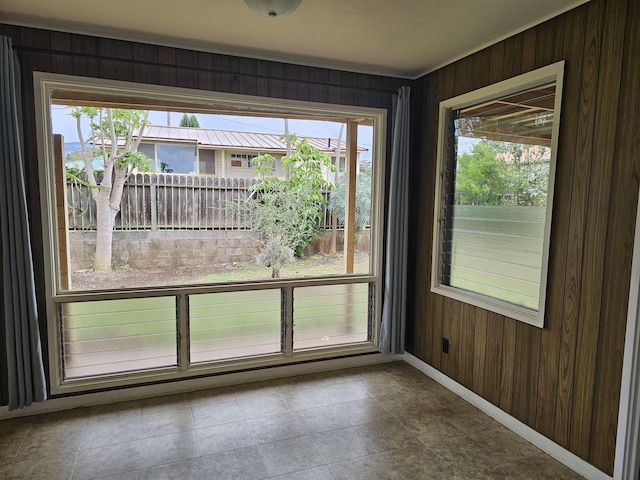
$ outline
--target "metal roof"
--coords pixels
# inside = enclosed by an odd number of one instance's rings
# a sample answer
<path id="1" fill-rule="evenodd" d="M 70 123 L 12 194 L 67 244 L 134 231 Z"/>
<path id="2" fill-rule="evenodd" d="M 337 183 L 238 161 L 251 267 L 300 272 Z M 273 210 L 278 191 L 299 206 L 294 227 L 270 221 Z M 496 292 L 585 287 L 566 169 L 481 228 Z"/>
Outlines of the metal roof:
<path id="1" fill-rule="evenodd" d="M 277 134 L 254 133 L 189 127 L 182 127 L 149 125 L 145 129 L 142 137 L 144 141 L 152 140 L 170 142 L 195 142 L 202 147 L 260 151 L 261 152 L 286 152 L 286 144 L 279 139 L 281 135 Z M 311 145 L 324 152 L 333 152 L 338 139 L 299 136 L 299 138 L 306 138 Z M 366 147 L 358 146 L 358 152 L 369 151 Z M 341 143 L 341 151 L 345 151 L 345 139 Z"/>

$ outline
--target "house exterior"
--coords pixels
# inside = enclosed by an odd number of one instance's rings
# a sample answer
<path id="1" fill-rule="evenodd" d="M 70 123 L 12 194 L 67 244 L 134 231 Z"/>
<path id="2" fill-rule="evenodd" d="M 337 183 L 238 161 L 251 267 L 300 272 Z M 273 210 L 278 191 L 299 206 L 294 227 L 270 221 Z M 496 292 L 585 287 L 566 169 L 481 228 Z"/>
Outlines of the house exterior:
<path id="1" fill-rule="evenodd" d="M 252 159 L 260 155 L 269 154 L 275 158 L 274 175 L 284 178 L 285 174 L 280 159 L 286 154 L 286 143 L 281 140 L 279 134 L 254 133 L 189 127 L 165 126 L 150 125 L 146 127 L 138 150 L 146 154 L 151 160 L 152 172 L 206 175 L 211 175 L 224 178 L 258 178 L 253 169 Z M 322 152 L 330 155 L 335 166 L 335 150 L 338 139 L 311 137 L 305 137 L 312 145 Z M 345 170 L 345 140 L 341 140 L 341 154 L 337 172 L 325 171 L 325 177 L 330 181 L 336 181 L 337 175 Z M 364 147 L 358 145 L 358 151 L 356 171 L 360 170 L 360 153 L 368 150 Z"/>
<path id="2" fill-rule="evenodd" d="M 11 37 L 21 60 L 26 169 L 28 181 L 28 209 L 35 220 L 48 206 L 39 191 L 37 172 L 40 167 L 36 143 L 33 72 L 40 71 L 198 89 L 263 96 L 272 95 L 297 101 L 341 103 L 387 109 L 391 118 L 391 97 L 400 86 L 410 85 L 413 93 L 410 180 L 410 224 L 406 343 L 407 353 L 549 440 L 552 448 L 561 449 L 600 471 L 600 478 L 611 478 L 616 461 L 616 435 L 621 395 L 621 383 L 640 169 L 639 143 L 640 77 L 640 2 L 632 0 L 594 0 L 502 40 L 413 79 L 378 76 L 296 65 L 291 76 L 284 75 L 281 63 L 235 57 L 157 45 L 61 32 L 53 25 L 49 29 L 0 24 L 0 34 Z M 566 61 L 548 279 L 549 291 L 544 329 L 431 293 L 431 254 L 438 112 L 438 102 L 561 60 Z M 41 227 L 32 228 L 35 276 L 41 320 L 48 294 L 41 280 L 46 276 Z M 6 367 L 0 360 L 0 404 L 6 404 Z M 228 157 L 227 169 L 242 168 L 243 157 Z M 41 322 L 42 344 L 47 345 L 47 325 Z M 443 337 L 450 340 L 451 350 L 443 352 Z M 256 82 L 257 67 L 263 76 Z M 48 365 L 47 373 L 59 366 Z M 241 149 L 228 154 L 245 154 Z"/>

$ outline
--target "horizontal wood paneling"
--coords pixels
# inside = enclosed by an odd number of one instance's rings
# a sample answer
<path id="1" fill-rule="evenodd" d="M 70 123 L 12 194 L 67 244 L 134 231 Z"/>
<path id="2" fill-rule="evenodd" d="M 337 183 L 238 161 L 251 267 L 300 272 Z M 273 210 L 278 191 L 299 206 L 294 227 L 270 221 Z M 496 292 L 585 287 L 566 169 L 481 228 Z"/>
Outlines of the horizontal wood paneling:
<path id="1" fill-rule="evenodd" d="M 413 139 L 412 196 L 417 201 L 411 216 L 416 225 L 409 258 L 418 258 L 425 265 L 415 265 L 411 296 L 411 332 L 434 336 L 425 342 L 415 338 L 408 341 L 412 353 L 610 475 L 613 469 L 622 361 L 640 163 L 638 134 L 639 18 L 638 3 L 625 0 L 595 0 L 415 81 L 422 100 L 413 117 L 422 136 Z M 417 193 L 433 192 L 437 125 L 433 117 L 440 101 L 562 59 L 566 61 L 551 243 L 545 326 L 540 329 L 430 293 L 430 263 L 421 251 L 432 251 L 433 199 Z M 451 339 L 451 353 L 442 354 L 441 337 Z"/>

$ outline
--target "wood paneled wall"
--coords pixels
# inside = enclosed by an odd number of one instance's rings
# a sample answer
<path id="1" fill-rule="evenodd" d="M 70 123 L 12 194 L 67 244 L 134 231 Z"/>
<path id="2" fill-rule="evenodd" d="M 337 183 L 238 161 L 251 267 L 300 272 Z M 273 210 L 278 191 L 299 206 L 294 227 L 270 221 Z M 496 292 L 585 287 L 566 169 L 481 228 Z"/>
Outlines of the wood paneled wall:
<path id="1" fill-rule="evenodd" d="M 587 4 L 412 82 L 414 93 L 412 131 L 411 200 L 410 281 L 407 350 L 610 475 L 613 468 L 621 371 L 640 160 L 639 92 L 640 2 L 629 0 L 593 0 Z M 566 63 L 554 206 L 545 328 L 540 329 L 429 293 L 438 102 L 448 98 L 563 59 Z M 0 34 L 12 37 L 22 64 L 25 144 L 36 279 L 45 276 L 41 244 L 40 205 L 34 123 L 33 70 L 289 99 L 389 108 L 392 93 L 407 80 L 315 68 L 0 24 Z M 442 354 L 441 337 L 450 338 L 450 354 Z M 37 284 L 39 298 L 44 299 L 44 284 Z"/>
<path id="2" fill-rule="evenodd" d="M 621 374 L 640 163 L 640 87 L 640 2 L 623 0 L 593 0 L 587 4 L 465 58 L 415 81 L 416 99 L 413 118 L 411 179 L 412 219 L 410 258 L 415 258 L 408 283 L 413 286 L 409 303 L 407 350 L 606 473 L 611 475 L 613 470 Z M 543 330 L 430 292 L 430 278 L 438 103 L 443 100 L 560 60 L 566 60 L 557 164 L 545 325 Z M 442 354 L 442 336 L 450 339 L 450 354 Z"/>
<path id="3" fill-rule="evenodd" d="M 252 59 L 52 31 L 0 24 L 0 34 L 11 38 L 21 64 L 26 173 L 33 245 L 37 295 L 41 309 L 39 313 L 46 369 L 48 360 L 46 336 L 44 277 L 44 265 L 40 214 L 41 202 L 39 195 L 33 76 L 33 71 L 39 71 L 195 89 L 306 101 L 390 109 L 392 94 L 401 86 L 408 84 L 407 80 Z M 0 404 L 6 404 L 6 367 L 0 363 Z"/>

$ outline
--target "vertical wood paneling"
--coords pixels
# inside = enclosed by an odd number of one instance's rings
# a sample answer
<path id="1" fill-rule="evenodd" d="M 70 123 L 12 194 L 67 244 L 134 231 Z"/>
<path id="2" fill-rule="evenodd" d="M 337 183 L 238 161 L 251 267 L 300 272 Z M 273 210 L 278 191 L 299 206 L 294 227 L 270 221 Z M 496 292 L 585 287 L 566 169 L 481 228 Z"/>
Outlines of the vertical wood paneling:
<path id="1" fill-rule="evenodd" d="M 606 318 L 606 323 L 602 323 L 599 330 L 589 459 L 596 467 L 608 472 L 613 469 L 618 418 L 609 413 L 618 409 L 624 343 L 619 339 L 624 337 L 630 276 L 619 277 L 621 272 L 629 272 L 633 247 L 634 225 L 630 220 L 636 212 L 638 188 L 638 132 L 638 48 L 640 44 L 640 33 L 637 3 L 620 0 L 606 1 L 595 126 L 598 137 L 593 147 L 592 177 L 586 245 L 588 249 L 585 256 L 586 265 L 592 266 L 593 259 L 586 258 L 587 254 L 598 257 L 598 252 L 606 252 L 604 258 L 592 269 L 594 286 L 588 283 L 586 295 L 603 293 L 601 318 Z M 624 59 L 625 30 L 616 26 L 627 24 L 627 51 Z M 621 90 L 622 65 L 626 66 L 625 89 Z M 629 7 L 633 10 L 635 4 L 635 21 L 626 14 Z M 605 208 L 610 197 L 610 209 Z M 599 274 L 605 272 L 602 283 Z M 620 291 L 626 294 L 621 298 Z"/>
<path id="2" fill-rule="evenodd" d="M 502 71 L 503 75 L 501 80 L 507 79 L 518 75 L 523 72 L 521 71 L 522 63 L 522 47 L 524 34 L 520 34 L 505 40 L 504 53 L 502 67 Z"/>
<path id="3" fill-rule="evenodd" d="M 537 382 L 539 366 L 540 344 L 540 329 L 517 321 L 516 330 L 516 344 L 513 387 L 512 414 L 524 423 L 532 426 L 535 421 L 535 412 L 537 405 Z"/>
<path id="4" fill-rule="evenodd" d="M 606 18 L 601 6 L 594 5 L 589 10 L 590 18 L 597 13 L 600 23 L 605 16 L 606 24 L 597 24 L 597 29 L 592 28 L 593 21 L 588 23 L 587 34 L 590 38 L 589 43 L 597 41 L 599 35 L 603 35 L 598 82 L 598 97 L 594 131 L 602 133 L 602 141 L 594 144 L 589 201 L 587 213 L 587 224 L 584 242 L 583 270 L 591 273 L 584 279 L 580 299 L 580 319 L 576 356 L 576 365 L 581 366 L 576 371 L 574 386 L 574 399 L 572 405 L 570 447 L 581 457 L 590 458 L 589 453 L 591 442 L 591 437 L 595 432 L 591 429 L 598 343 L 599 336 L 598 327 L 602 317 L 602 294 L 605 256 L 601 252 L 607 236 L 607 223 L 611 201 L 611 179 L 614 162 L 613 152 L 616 128 L 615 119 L 615 107 L 618 103 L 620 64 L 609 64 L 621 60 L 620 52 L 616 53 L 616 49 L 621 49 L 622 31 L 609 31 L 617 17 L 625 13 L 613 13 L 609 9 Z M 613 2 L 608 8 L 620 9 L 620 2 Z M 599 68 L 595 64 L 591 69 Z M 589 48 L 589 52 L 595 48 Z"/>
<path id="5" fill-rule="evenodd" d="M 482 395 L 490 402 L 496 406 L 500 406 L 500 394 L 502 390 L 501 385 L 504 330 L 504 326 L 505 320 L 503 316 L 491 312 L 487 312 L 487 316 L 485 358 L 483 369 L 479 364 L 474 372 L 474 377 L 480 377 L 484 379 L 484 386 Z M 479 327 L 476 331 L 477 338 L 480 334 Z"/>
<path id="6" fill-rule="evenodd" d="M 51 32 L 51 49 L 54 51 L 68 52 L 71 48 L 71 34 L 60 32 Z M 72 70 L 72 57 L 67 54 L 52 54 L 52 69 L 54 73 L 67 73 Z"/>
<path id="7" fill-rule="evenodd" d="M 459 382 L 468 388 L 472 389 L 473 379 L 474 356 L 475 336 L 476 307 L 465 303 L 461 308 L 460 330 L 459 339 L 456 345 L 458 345 L 458 376 Z"/>
<path id="8" fill-rule="evenodd" d="M 430 294 L 431 301 L 431 312 L 433 324 L 433 332 L 432 345 L 433 357 L 432 365 L 436 368 L 443 371 L 442 364 L 442 359 L 443 355 L 442 350 L 442 342 L 443 332 L 442 328 L 443 322 L 443 296 Z"/>
<path id="9" fill-rule="evenodd" d="M 212 71 L 214 67 L 214 57 L 211 53 L 203 52 L 198 52 L 198 89 L 202 90 L 211 91 L 214 89 L 214 76 Z"/>
<path id="10" fill-rule="evenodd" d="M 176 79 L 176 86 L 183 88 L 198 88 L 198 72 L 196 69 L 198 65 L 198 53 L 192 51 L 181 49 L 176 49 L 176 55 L 175 59 L 177 67 L 187 67 L 185 68 L 177 68 Z M 230 91 L 228 90 L 221 90 L 222 91 Z"/>
<path id="11" fill-rule="evenodd" d="M 443 298 L 442 323 L 442 337 L 449 339 L 450 345 L 450 349 L 448 354 L 443 353 L 441 360 L 441 367 L 444 373 L 453 378 L 458 379 L 460 342 L 459 343 L 460 334 L 460 330 L 459 326 L 461 319 L 462 304 L 449 298 Z"/>
<path id="12" fill-rule="evenodd" d="M 479 395 L 484 396 L 485 379 L 485 370 L 488 330 L 487 326 L 488 318 L 488 311 L 478 308 L 476 311 L 476 319 L 474 329 L 474 344 L 472 360 L 473 364 L 472 380 L 471 389 Z"/>
<path id="13" fill-rule="evenodd" d="M 176 52 L 174 48 L 160 46 L 158 48 L 159 74 L 159 78 L 158 80 L 160 85 L 171 86 L 177 86 L 177 74 L 175 66 L 176 62 Z"/>
<path id="14" fill-rule="evenodd" d="M 158 47 L 146 44 L 133 44 L 133 58 L 143 58 L 152 64 L 144 64 L 136 63 L 133 68 L 134 72 L 134 81 L 136 82 L 152 84 L 158 81 L 159 72 L 158 61 Z"/>
<path id="15" fill-rule="evenodd" d="M 569 232 L 570 208 L 555 208 L 553 214 L 553 247 L 550 252 L 549 269 L 549 283 L 547 289 L 546 322 L 545 327 L 541 334 L 541 357 L 538 382 L 539 401 L 537 406 L 536 429 L 550 438 L 555 435 L 556 400 L 558 395 L 560 344 L 563 337 L 563 311 L 565 290 L 564 281 L 567 262 L 567 251 Z M 571 160 L 575 155 L 576 142 L 568 141 L 560 141 L 557 155 L 554 198 L 554 205 L 570 205 L 573 186 L 574 164 Z M 579 89 L 569 88 L 563 92 L 563 108 L 560 124 L 561 138 L 575 138 L 578 124 Z M 572 52 L 580 49 L 583 44 L 586 19 L 586 10 L 579 10 L 576 14 L 569 17 L 565 26 L 564 45 L 564 57 Z M 565 85 L 580 85 L 582 71 L 582 57 L 578 56 L 565 64 Z"/>
<path id="16" fill-rule="evenodd" d="M 583 241 L 586 221 L 586 206 L 589 194 L 589 181 L 592 158 L 591 152 L 594 129 L 594 117 L 597 89 L 597 65 L 600 54 L 599 47 L 599 39 L 602 26 L 602 16 L 597 10 L 599 5 L 593 4 L 588 16 L 586 44 L 588 47 L 584 55 L 580 101 L 577 111 L 579 113 L 575 144 L 573 186 L 570 207 L 569 235 L 567 247 L 566 269 L 564 282 L 565 288 L 565 298 L 563 308 L 563 322 L 560 349 L 558 380 L 555 420 L 555 437 L 561 445 L 568 446 L 570 434 L 571 412 L 571 405 L 573 401 L 573 385 L 575 358 L 580 307 L 580 293 L 582 282 Z"/>
<path id="17" fill-rule="evenodd" d="M 613 466 L 621 365 L 638 182 L 638 114 L 638 7 L 634 2 L 595 0 L 428 75 L 436 98 L 426 96 L 424 108 L 436 111 L 440 101 L 469 89 L 506 79 L 562 59 L 566 62 L 556 177 L 545 325 L 543 330 L 476 308 L 474 317 L 463 304 L 431 295 L 415 305 L 434 316 L 421 322 L 433 322 L 431 364 L 464 385 L 469 385 L 488 400 L 611 475 Z M 436 142 L 437 128 L 424 122 L 421 129 L 425 136 L 415 161 L 430 165 L 419 169 L 422 175 L 429 175 L 436 159 L 432 145 Z M 430 269 L 416 267 L 415 292 L 423 292 L 430 287 Z M 419 227 L 413 248 L 431 249 L 431 228 Z M 452 355 L 437 355 L 442 335 L 450 338 Z M 472 365 L 463 349 L 468 349 L 472 338 Z M 422 187 L 423 180 L 413 183 Z"/>
<path id="18" fill-rule="evenodd" d="M 133 58 L 133 44 L 124 41 L 101 38 L 98 42 L 98 57 L 99 55 L 98 68 L 99 76 L 103 78 L 127 81 L 134 81 L 134 75 L 133 64 L 131 61 Z"/>
<path id="19" fill-rule="evenodd" d="M 509 413 L 512 413 L 514 385 L 514 375 L 516 352 L 516 322 L 501 316 L 503 323 L 502 349 L 500 385 L 499 398 L 499 407 Z"/>

